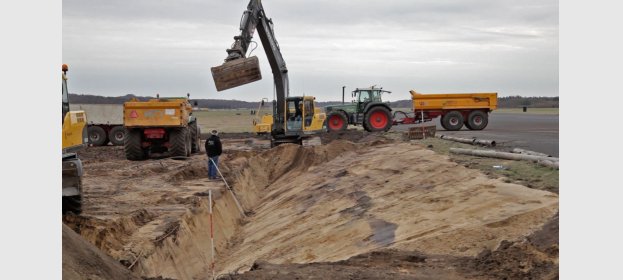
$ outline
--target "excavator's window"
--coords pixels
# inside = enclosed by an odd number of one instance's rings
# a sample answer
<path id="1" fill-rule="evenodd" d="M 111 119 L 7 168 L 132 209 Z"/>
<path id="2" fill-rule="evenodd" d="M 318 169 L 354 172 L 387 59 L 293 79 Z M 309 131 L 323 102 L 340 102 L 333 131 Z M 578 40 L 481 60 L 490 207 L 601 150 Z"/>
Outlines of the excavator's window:
<path id="1" fill-rule="evenodd" d="M 310 126 L 312 121 L 314 112 L 312 100 L 307 100 L 305 101 L 304 102 L 304 108 L 305 118 L 304 116 L 305 122 L 305 126 Z"/>
<path id="2" fill-rule="evenodd" d="M 292 101 L 288 101 L 287 104 L 287 120 L 286 118 L 287 125 L 287 129 L 292 131 L 301 130 L 302 126 L 302 101 L 298 100 L 294 100 Z"/>

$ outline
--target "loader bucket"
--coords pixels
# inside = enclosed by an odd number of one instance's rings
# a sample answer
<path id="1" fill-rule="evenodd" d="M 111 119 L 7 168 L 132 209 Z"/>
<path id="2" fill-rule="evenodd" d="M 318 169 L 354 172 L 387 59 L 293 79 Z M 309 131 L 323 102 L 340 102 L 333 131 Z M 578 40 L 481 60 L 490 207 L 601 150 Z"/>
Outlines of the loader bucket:
<path id="1" fill-rule="evenodd" d="M 211 68 L 212 75 L 218 92 L 256 81 L 261 80 L 261 75 L 258 58 L 254 56 L 249 58 L 241 58 L 226 62 L 220 66 L 214 67 Z"/>

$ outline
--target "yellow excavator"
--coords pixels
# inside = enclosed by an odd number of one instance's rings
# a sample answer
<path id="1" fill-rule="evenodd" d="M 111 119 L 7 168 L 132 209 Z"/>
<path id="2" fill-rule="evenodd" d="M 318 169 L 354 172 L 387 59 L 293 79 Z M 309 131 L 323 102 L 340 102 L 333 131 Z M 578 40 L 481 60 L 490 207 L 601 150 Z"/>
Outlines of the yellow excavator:
<path id="1" fill-rule="evenodd" d="M 86 113 L 83 111 L 70 111 L 67 84 L 67 76 L 68 66 L 64 63 L 62 66 L 62 159 L 62 211 L 63 215 L 69 212 L 76 214 L 80 214 L 82 210 L 82 178 L 83 172 L 82 163 L 76 152 L 84 148 L 88 142 L 88 136 L 86 128 L 87 122 Z"/>
<path id="2" fill-rule="evenodd" d="M 241 34 L 234 37 L 234 42 L 231 48 L 226 50 L 228 55 L 222 65 L 211 68 L 212 74 L 217 91 L 222 91 L 262 79 L 257 56 L 246 57 L 247 50 L 252 42 L 254 31 L 257 30 L 273 73 L 274 82 L 276 93 L 276 100 L 273 100 L 273 108 L 271 132 L 271 147 L 284 143 L 294 143 L 303 144 L 303 140 L 325 131 L 324 124 L 327 115 L 321 112 L 321 109 L 317 107 L 313 96 L 289 96 L 289 88 L 288 71 L 273 30 L 273 21 L 267 17 L 260 0 L 251 0 L 243 14 L 240 23 Z"/>

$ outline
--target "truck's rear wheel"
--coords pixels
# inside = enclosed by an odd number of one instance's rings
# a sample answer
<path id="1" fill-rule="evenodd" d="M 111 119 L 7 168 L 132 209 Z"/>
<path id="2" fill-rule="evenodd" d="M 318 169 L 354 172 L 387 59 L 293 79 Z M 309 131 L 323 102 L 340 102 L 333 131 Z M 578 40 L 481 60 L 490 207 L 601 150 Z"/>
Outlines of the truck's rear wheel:
<path id="1" fill-rule="evenodd" d="M 189 132 L 187 135 L 187 139 L 186 152 L 187 152 L 186 156 L 189 157 L 192 155 L 192 151 L 193 141 L 191 137 L 191 133 Z"/>
<path id="2" fill-rule="evenodd" d="M 330 132 L 334 132 L 347 130 L 348 122 L 347 118 L 344 113 L 340 112 L 332 112 L 327 118 L 327 130 Z"/>
<path id="3" fill-rule="evenodd" d="M 89 141 L 93 146 L 101 146 L 107 143 L 108 139 L 106 133 L 104 129 L 98 126 L 91 126 L 87 129 Z"/>
<path id="4" fill-rule="evenodd" d="M 442 125 L 446 130 L 453 131 L 459 130 L 463 127 L 464 123 L 464 121 L 463 117 L 461 113 L 457 111 L 450 111 L 442 117 Z"/>
<path id="5" fill-rule="evenodd" d="M 377 106 L 370 109 L 366 114 L 364 121 L 366 130 L 370 132 L 381 131 L 387 131 L 391 128 L 392 124 L 392 119 L 390 111 L 386 108 L 381 106 Z"/>
<path id="6" fill-rule="evenodd" d="M 139 129 L 128 129 L 125 134 L 124 141 L 124 149 L 127 160 L 143 160 L 145 157 L 145 153 L 142 147 L 142 131 Z"/>
<path id="7" fill-rule="evenodd" d="M 466 124 L 469 129 L 476 130 L 481 130 L 485 128 L 488 124 L 488 116 L 485 112 L 477 110 L 476 111 L 472 111 L 468 116 L 468 118 Z"/>
<path id="8" fill-rule="evenodd" d="M 195 121 L 190 125 L 191 139 L 192 143 L 191 144 L 191 152 L 194 153 L 200 152 L 200 129 Z"/>
<path id="9" fill-rule="evenodd" d="M 188 127 L 184 127 L 180 128 L 171 129 L 169 139 L 171 145 L 170 148 L 170 155 L 173 157 L 186 157 L 188 154 L 187 150 L 189 150 L 188 143 Z"/>
<path id="10" fill-rule="evenodd" d="M 108 134 L 108 138 L 113 145 L 117 146 L 124 145 L 124 140 L 126 132 L 126 129 L 122 126 L 115 126 L 110 130 Z"/>

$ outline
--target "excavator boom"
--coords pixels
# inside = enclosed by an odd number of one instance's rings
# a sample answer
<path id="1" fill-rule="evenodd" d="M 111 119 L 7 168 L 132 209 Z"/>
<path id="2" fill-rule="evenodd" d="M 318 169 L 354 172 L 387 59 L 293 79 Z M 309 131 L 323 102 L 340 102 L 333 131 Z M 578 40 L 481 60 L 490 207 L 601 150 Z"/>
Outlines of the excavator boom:
<path id="1" fill-rule="evenodd" d="M 274 107 L 272 135 L 283 135 L 285 132 L 285 115 L 286 99 L 289 95 L 289 88 L 288 71 L 277 41 L 274 34 L 272 20 L 267 17 L 260 0 L 250 0 L 246 10 L 244 12 L 240 24 L 240 35 L 234 36 L 234 42 L 231 48 L 226 50 L 228 54 L 223 65 L 211 68 L 213 77 L 217 90 L 221 91 L 256 81 L 261 79 L 261 74 L 258 59 L 254 56 L 247 59 L 246 54 L 249 46 L 252 42 L 254 32 L 257 30 L 271 68 L 274 80 L 276 95 L 276 104 Z"/>

